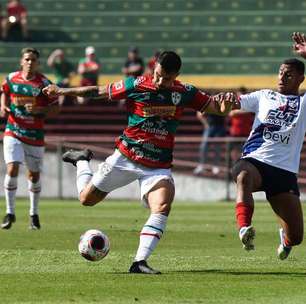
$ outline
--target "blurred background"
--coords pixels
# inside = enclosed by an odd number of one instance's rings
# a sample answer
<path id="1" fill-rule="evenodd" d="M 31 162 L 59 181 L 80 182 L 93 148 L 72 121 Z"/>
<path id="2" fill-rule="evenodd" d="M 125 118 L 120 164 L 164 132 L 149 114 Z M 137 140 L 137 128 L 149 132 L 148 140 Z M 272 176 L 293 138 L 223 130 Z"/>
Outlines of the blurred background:
<path id="1" fill-rule="evenodd" d="M 0 79 L 19 68 L 20 52 L 23 47 L 36 47 L 41 53 L 41 71 L 53 81 L 63 86 L 72 86 L 98 83 L 105 84 L 129 75 L 137 76 L 143 73 L 151 73 L 156 54 L 164 50 L 175 50 L 182 58 L 183 66 L 179 80 L 195 85 L 208 93 L 228 90 L 243 93 L 265 88 L 276 88 L 279 64 L 286 58 L 293 57 L 291 35 L 293 31 L 305 32 L 306 18 L 306 1 L 286 0 L 166 0 L 61 0 L 25 0 L 18 1 L 1 1 Z M 193 112 L 187 109 L 177 133 L 174 167 L 178 199 L 194 199 L 199 201 L 207 199 L 232 199 L 233 191 L 229 169 L 239 156 L 242 144 L 252 124 L 252 115 L 232 113 L 229 117 L 220 120 L 204 115 L 204 120 Z M 82 99 L 66 99 L 60 101 L 62 108 L 60 115 L 47 121 L 46 129 L 47 139 L 47 156 L 45 160 L 43 196 L 71 197 L 75 195 L 74 173 L 59 160 L 63 149 L 90 147 L 95 153 L 95 158 L 101 161 L 113 151 L 114 141 L 126 125 L 125 102 L 104 104 Z M 303 149 L 299 182 L 303 192 L 306 184 L 306 150 Z M 123 198 L 131 198 L 138 190 L 134 187 L 130 190 L 124 189 L 117 195 Z M 207 136 L 207 130 L 213 126 L 219 130 L 214 136 Z M 18 2 L 19 9 L 8 10 L 7 4 L 11 2 Z M 0 125 L 3 132 L 6 120 L 2 117 Z M 27 192 L 20 182 L 20 195 Z M 4 176 L 5 166 L 3 161 L 0 176 Z M 193 184 L 192 191 L 186 191 Z M 0 196 L 4 192 L 0 186 Z"/>

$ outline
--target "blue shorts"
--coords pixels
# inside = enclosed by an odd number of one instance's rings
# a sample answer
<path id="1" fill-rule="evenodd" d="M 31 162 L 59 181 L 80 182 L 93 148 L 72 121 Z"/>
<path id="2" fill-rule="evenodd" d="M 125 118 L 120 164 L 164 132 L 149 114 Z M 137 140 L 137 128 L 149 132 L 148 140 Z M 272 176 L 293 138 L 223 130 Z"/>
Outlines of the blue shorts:
<path id="1" fill-rule="evenodd" d="M 257 160 L 253 158 L 245 158 L 241 159 L 249 162 L 256 167 L 260 174 L 262 178 L 262 183 L 260 191 L 265 191 L 267 200 L 273 196 L 282 193 L 291 193 L 300 196 L 300 193 L 297 181 L 297 177 L 295 173 L 282 169 L 272 166 Z"/>

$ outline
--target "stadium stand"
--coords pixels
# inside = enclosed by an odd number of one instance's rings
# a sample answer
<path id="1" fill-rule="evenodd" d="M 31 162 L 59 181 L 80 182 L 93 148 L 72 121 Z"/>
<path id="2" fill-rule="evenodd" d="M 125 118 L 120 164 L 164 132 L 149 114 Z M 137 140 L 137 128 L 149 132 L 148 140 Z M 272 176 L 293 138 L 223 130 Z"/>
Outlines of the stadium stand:
<path id="1" fill-rule="evenodd" d="M 31 44 L 41 50 L 44 58 L 55 48 L 64 48 L 67 54 L 75 64 L 81 56 L 85 46 L 90 44 L 94 45 L 103 64 L 103 73 L 108 74 L 120 73 L 127 49 L 131 45 L 138 45 L 142 53 L 147 60 L 152 54 L 152 50 L 157 47 L 161 49 L 174 49 L 183 56 L 184 63 L 183 73 L 206 74 L 270 74 L 275 72 L 281 59 L 290 56 L 290 42 L 288 38 L 293 30 L 303 30 L 306 23 L 304 11 L 306 7 L 306 1 L 291 2 L 287 0 L 272 1 L 216 0 L 174 0 L 166 1 L 138 0 L 134 1 L 120 0 L 115 1 L 105 0 L 78 1 L 68 0 L 59 1 L 45 0 L 40 1 L 28 0 L 25 3 L 29 11 L 29 26 L 33 40 Z M 19 51 L 14 42 L 0 43 L 0 64 L 2 72 L 14 70 Z M 44 65 L 43 70 L 49 72 L 48 68 Z"/>

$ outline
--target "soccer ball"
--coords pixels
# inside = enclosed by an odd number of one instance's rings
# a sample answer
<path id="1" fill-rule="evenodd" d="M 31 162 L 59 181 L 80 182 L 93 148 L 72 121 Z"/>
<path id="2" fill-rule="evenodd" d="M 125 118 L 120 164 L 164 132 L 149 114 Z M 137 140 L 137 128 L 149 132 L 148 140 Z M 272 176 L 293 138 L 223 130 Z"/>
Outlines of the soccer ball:
<path id="1" fill-rule="evenodd" d="M 93 229 L 91 229 L 87 231 L 82 235 L 81 235 L 78 247 L 79 253 L 86 259 L 92 261 L 98 261 L 102 259 L 108 254 L 110 247 L 110 243 L 108 238 L 106 234 L 99 230 Z"/>

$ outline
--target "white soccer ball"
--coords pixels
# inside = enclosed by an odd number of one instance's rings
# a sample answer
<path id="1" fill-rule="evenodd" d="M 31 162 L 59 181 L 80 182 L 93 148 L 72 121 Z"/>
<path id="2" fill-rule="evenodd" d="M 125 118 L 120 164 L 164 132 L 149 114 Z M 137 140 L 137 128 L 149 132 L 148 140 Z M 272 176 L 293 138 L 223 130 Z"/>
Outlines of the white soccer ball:
<path id="1" fill-rule="evenodd" d="M 78 249 L 81 255 L 86 259 L 92 261 L 98 261 L 104 258 L 108 253 L 110 249 L 110 243 L 108 238 L 106 234 L 99 230 L 95 229 L 91 229 L 87 231 L 82 235 L 81 235 L 78 247 Z"/>

